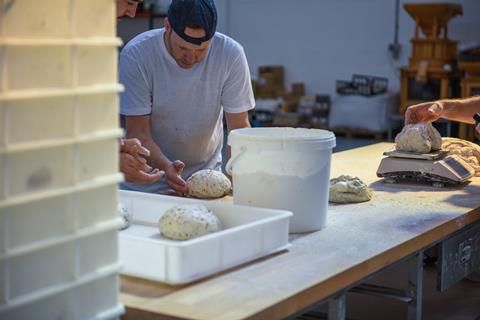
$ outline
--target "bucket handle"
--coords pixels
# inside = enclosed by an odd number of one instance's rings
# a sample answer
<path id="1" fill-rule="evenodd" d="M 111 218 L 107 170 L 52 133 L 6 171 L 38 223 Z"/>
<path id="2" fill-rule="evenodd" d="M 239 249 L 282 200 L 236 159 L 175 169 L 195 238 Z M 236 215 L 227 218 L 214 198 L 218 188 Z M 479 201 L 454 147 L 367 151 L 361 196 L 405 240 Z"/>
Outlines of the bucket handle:
<path id="1" fill-rule="evenodd" d="M 246 146 L 241 146 L 240 149 L 240 153 L 238 154 L 234 157 L 230 157 L 230 158 L 227 162 L 225 169 L 228 175 L 231 176 L 232 176 L 232 168 L 235 162 L 237 162 L 241 155 L 245 153 L 247 149 Z"/>

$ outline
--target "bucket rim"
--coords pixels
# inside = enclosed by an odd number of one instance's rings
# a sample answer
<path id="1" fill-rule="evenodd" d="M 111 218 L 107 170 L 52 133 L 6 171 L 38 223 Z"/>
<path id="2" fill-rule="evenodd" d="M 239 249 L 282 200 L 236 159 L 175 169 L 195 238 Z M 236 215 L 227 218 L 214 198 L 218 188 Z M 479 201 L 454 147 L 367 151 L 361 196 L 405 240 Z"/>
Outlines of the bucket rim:
<path id="1" fill-rule="evenodd" d="M 258 132 L 263 131 L 272 131 L 279 130 L 279 134 L 281 131 L 286 132 L 288 127 L 258 127 L 256 128 L 244 128 L 236 129 L 232 130 L 229 134 L 229 139 L 236 139 L 244 141 L 272 142 L 317 142 L 321 143 L 326 142 L 331 142 L 336 140 L 335 134 L 331 131 L 323 129 L 309 128 L 290 128 L 298 131 L 311 132 L 318 132 L 318 135 L 286 136 L 277 136 L 257 135 L 247 134 L 250 132 L 254 131 Z"/>

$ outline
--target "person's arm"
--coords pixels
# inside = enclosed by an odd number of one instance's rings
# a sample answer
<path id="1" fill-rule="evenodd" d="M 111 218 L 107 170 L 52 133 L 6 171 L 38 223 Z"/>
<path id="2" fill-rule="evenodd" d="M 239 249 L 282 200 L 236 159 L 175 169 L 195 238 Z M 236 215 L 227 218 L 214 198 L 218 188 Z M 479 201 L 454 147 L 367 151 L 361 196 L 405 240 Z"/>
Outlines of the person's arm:
<path id="1" fill-rule="evenodd" d="M 173 162 L 165 156 L 153 139 L 151 135 L 150 126 L 150 115 L 146 115 L 142 116 L 125 116 L 127 137 L 134 137 L 140 140 L 141 144 L 150 150 L 150 155 L 147 159 L 149 164 L 153 167 L 163 169 L 165 173 L 165 180 L 174 191 L 184 194 L 188 192 L 186 183 L 181 176 L 184 166 L 183 162 L 177 160 Z"/>
<path id="2" fill-rule="evenodd" d="M 225 119 L 226 119 L 228 134 L 232 130 L 242 128 L 247 128 L 251 127 L 248 116 L 248 112 L 242 112 L 240 113 L 225 113 Z M 230 146 L 227 146 L 227 161 L 230 157 Z"/>
<path id="3" fill-rule="evenodd" d="M 431 122 L 440 118 L 467 123 L 474 124 L 474 121 L 472 117 L 475 113 L 480 112 L 480 96 L 463 99 L 447 99 L 423 103 L 411 106 L 406 110 L 405 117 L 405 123 L 408 124 L 422 122 Z"/>
<path id="4" fill-rule="evenodd" d="M 152 112 L 151 99 L 152 92 L 151 75 L 150 73 L 151 69 L 141 57 L 127 45 L 121 52 L 119 64 L 119 78 L 121 83 L 125 86 L 125 90 L 120 96 L 120 111 L 125 117 L 125 121 L 127 137 L 139 139 L 142 145 L 146 147 L 150 152 L 150 156 L 146 158 L 151 167 L 162 169 L 165 171 L 165 179 L 171 188 L 180 193 L 187 193 L 186 183 L 180 175 L 185 165 L 180 161 L 171 162 L 161 151 L 151 136 L 150 125 L 150 113 Z"/>

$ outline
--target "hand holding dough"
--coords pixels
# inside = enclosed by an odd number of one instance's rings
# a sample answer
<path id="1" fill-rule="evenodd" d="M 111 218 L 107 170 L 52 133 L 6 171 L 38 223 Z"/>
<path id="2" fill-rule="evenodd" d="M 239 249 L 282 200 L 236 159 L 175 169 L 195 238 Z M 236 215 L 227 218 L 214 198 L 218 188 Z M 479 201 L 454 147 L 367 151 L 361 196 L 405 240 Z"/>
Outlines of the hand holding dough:
<path id="1" fill-rule="evenodd" d="M 369 201 L 372 195 L 366 184 L 357 177 L 353 177 L 348 175 L 342 175 L 338 177 L 330 180 L 329 202 L 340 203 L 353 203 Z"/>
<path id="2" fill-rule="evenodd" d="M 188 187 L 188 195 L 192 197 L 201 198 L 218 198 L 222 197 L 230 192 L 231 188 L 231 183 L 229 179 L 220 171 L 212 170 L 206 169 L 208 170 L 201 170 L 196 172 L 191 176 L 190 176 L 186 182 Z"/>
<path id="3" fill-rule="evenodd" d="M 187 240 L 201 236 L 210 233 L 215 232 L 221 229 L 221 223 L 217 216 L 212 213 L 206 206 L 198 204 L 193 204 L 191 205 L 180 205 L 170 208 L 163 214 L 159 220 L 158 226 L 161 233 L 164 237 L 174 240 Z"/>
<path id="4" fill-rule="evenodd" d="M 432 125 L 430 122 L 425 122 L 423 123 L 411 124 L 405 125 L 401 132 L 395 137 L 396 149 L 399 151 L 403 151 L 419 153 L 428 153 L 432 150 L 441 150 L 442 141 L 441 136 L 438 132 Z"/>

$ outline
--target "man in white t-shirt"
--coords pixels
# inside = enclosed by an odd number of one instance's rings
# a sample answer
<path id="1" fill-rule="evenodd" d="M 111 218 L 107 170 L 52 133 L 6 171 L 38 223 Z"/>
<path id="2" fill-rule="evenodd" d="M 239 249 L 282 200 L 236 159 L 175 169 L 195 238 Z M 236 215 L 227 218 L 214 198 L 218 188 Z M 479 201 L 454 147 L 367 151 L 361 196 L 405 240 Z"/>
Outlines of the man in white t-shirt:
<path id="1" fill-rule="evenodd" d="M 187 193 L 185 179 L 198 170 L 210 168 L 220 170 L 222 162 L 221 150 L 223 145 L 223 117 L 224 111 L 228 130 L 250 126 L 247 112 L 255 106 L 247 61 L 242 47 L 232 39 L 220 33 L 215 33 L 217 18 L 216 9 L 212 0 L 173 0 L 164 23 L 164 28 L 148 31 L 139 35 L 130 41 L 121 52 L 120 61 L 120 82 L 124 84 L 126 89 L 121 95 L 120 104 L 121 112 L 125 117 L 127 136 L 138 138 L 151 153 L 147 160 L 151 166 L 165 171 L 165 179 L 146 185 L 123 183 L 121 188 L 146 192 L 160 192 L 172 189 L 179 193 Z"/>

